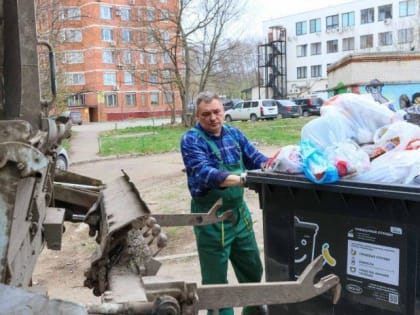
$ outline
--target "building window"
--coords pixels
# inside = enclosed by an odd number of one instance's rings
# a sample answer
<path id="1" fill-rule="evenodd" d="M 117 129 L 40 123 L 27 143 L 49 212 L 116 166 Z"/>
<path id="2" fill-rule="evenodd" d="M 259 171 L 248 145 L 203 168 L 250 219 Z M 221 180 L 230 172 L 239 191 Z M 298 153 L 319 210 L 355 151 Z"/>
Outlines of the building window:
<path id="1" fill-rule="evenodd" d="M 84 73 L 65 73 L 65 85 L 84 85 L 85 83 L 85 78 Z"/>
<path id="2" fill-rule="evenodd" d="M 169 64 L 170 62 L 170 57 L 169 52 L 165 51 L 163 55 L 163 63 L 165 64 Z"/>
<path id="3" fill-rule="evenodd" d="M 170 79 L 170 71 L 168 70 L 163 70 L 162 73 L 162 79 L 166 82 L 168 82 Z"/>
<path id="4" fill-rule="evenodd" d="M 85 94 L 76 94 L 74 95 L 68 96 L 66 100 L 66 105 L 70 107 L 75 106 L 84 106 L 85 104 Z"/>
<path id="5" fill-rule="evenodd" d="M 157 84 L 158 82 L 158 74 L 155 72 L 151 72 L 149 76 L 149 80 L 151 84 Z"/>
<path id="6" fill-rule="evenodd" d="M 123 53 L 123 57 L 122 57 L 124 65 L 125 64 L 131 64 L 133 63 L 132 56 L 132 52 L 129 50 L 124 50 Z"/>
<path id="7" fill-rule="evenodd" d="M 67 7 L 59 10 L 59 19 L 62 20 L 80 20 L 81 18 L 81 12 L 79 7 Z"/>
<path id="8" fill-rule="evenodd" d="M 112 7 L 110 6 L 101 6 L 100 9 L 100 15 L 101 19 L 107 20 L 111 20 L 112 18 Z"/>
<path id="9" fill-rule="evenodd" d="M 390 31 L 391 32 L 387 32 L 379 33 L 378 36 L 379 46 L 387 46 L 392 45 L 392 32 Z"/>
<path id="10" fill-rule="evenodd" d="M 322 51 L 321 50 L 321 42 L 316 42 L 318 43 L 312 43 L 311 46 L 311 55 L 321 55 Z"/>
<path id="11" fill-rule="evenodd" d="M 143 51 L 142 53 L 141 51 L 139 54 L 139 62 L 140 64 L 144 64 L 145 60 Z"/>
<path id="12" fill-rule="evenodd" d="M 161 20 L 164 22 L 168 22 L 169 18 L 169 14 L 167 10 L 162 10 L 161 13 Z"/>
<path id="13" fill-rule="evenodd" d="M 134 93 L 127 93 L 125 96 L 125 102 L 126 106 L 130 106 L 131 107 L 136 106 L 136 94 Z"/>
<path id="14" fill-rule="evenodd" d="M 154 52 L 150 52 L 148 53 L 149 61 L 148 59 L 149 64 L 157 64 L 157 54 Z"/>
<path id="15" fill-rule="evenodd" d="M 303 35 L 307 33 L 307 22 L 305 21 L 301 21 L 303 22 L 297 22 L 296 25 L 296 35 Z"/>
<path id="16" fill-rule="evenodd" d="M 321 77 L 322 66 L 320 65 L 315 65 L 311 66 L 311 77 Z"/>
<path id="17" fill-rule="evenodd" d="M 355 41 L 354 37 L 349 37 L 351 38 L 343 38 L 342 46 L 342 50 L 344 51 L 348 51 L 356 49 L 355 48 Z"/>
<path id="18" fill-rule="evenodd" d="M 374 8 L 370 8 L 366 9 L 362 9 L 361 12 L 361 24 L 366 24 L 375 22 L 374 21 Z"/>
<path id="19" fill-rule="evenodd" d="M 319 18 L 315 19 L 311 19 L 309 22 L 310 26 L 310 33 L 322 32 L 321 31 L 321 19 Z"/>
<path id="20" fill-rule="evenodd" d="M 165 104 L 173 104 L 173 92 L 171 91 L 164 91 L 164 94 L 163 95 Z"/>
<path id="21" fill-rule="evenodd" d="M 101 37 L 102 41 L 112 41 L 114 40 L 113 31 L 112 29 L 108 28 L 103 28 L 101 31 Z"/>
<path id="22" fill-rule="evenodd" d="M 398 43 L 400 44 L 409 43 L 413 42 L 414 37 L 413 36 L 413 28 L 405 28 L 407 29 L 402 29 L 398 30 Z"/>
<path id="23" fill-rule="evenodd" d="M 307 67 L 305 66 L 301 66 L 303 67 L 297 67 L 297 79 L 302 79 L 307 77 Z"/>
<path id="24" fill-rule="evenodd" d="M 142 21 L 144 19 L 143 16 L 143 11 L 140 7 L 138 10 L 137 8 L 137 14 L 138 18 L 137 16 L 138 21 Z"/>
<path id="25" fill-rule="evenodd" d="M 416 2 L 415 0 L 408 0 L 406 1 L 400 1 L 399 4 L 399 16 L 402 17 L 415 15 L 416 7 L 415 8 Z"/>
<path id="26" fill-rule="evenodd" d="M 141 83 L 145 83 L 146 81 L 146 73 L 147 72 L 144 71 L 140 72 L 140 81 Z"/>
<path id="27" fill-rule="evenodd" d="M 297 52 L 297 57 L 303 57 L 307 56 L 307 46 L 306 44 L 304 45 L 298 45 L 296 46 Z"/>
<path id="28" fill-rule="evenodd" d="M 383 21 L 386 19 L 391 19 L 392 17 L 392 4 L 390 4 L 388 5 L 379 6 L 378 9 L 378 21 Z"/>
<path id="29" fill-rule="evenodd" d="M 112 50 L 103 50 L 102 53 L 102 62 L 106 64 L 111 64 L 115 63 L 115 52 Z"/>
<path id="30" fill-rule="evenodd" d="M 360 36 L 360 49 L 365 49 L 374 47 L 373 46 L 373 34 L 367 34 L 369 35 L 364 35 Z"/>
<path id="31" fill-rule="evenodd" d="M 152 8 L 148 8 L 147 11 L 147 21 L 154 21 L 155 19 L 155 10 Z"/>
<path id="32" fill-rule="evenodd" d="M 132 34 L 131 30 L 125 29 L 124 28 L 121 32 L 121 38 L 123 42 L 130 42 L 131 40 L 131 34 Z"/>
<path id="33" fill-rule="evenodd" d="M 337 15 L 326 16 L 326 30 L 334 29 L 339 27 L 339 16 Z"/>
<path id="34" fill-rule="evenodd" d="M 80 51 L 67 51 L 62 54 L 62 63 L 72 64 L 83 63 L 84 61 L 84 53 Z"/>
<path id="35" fill-rule="evenodd" d="M 116 93 L 106 93 L 104 96 L 105 106 L 110 107 L 116 107 L 118 103 L 117 102 L 117 97 Z"/>
<path id="36" fill-rule="evenodd" d="M 162 31 L 161 34 L 162 39 L 163 43 L 167 44 L 168 42 L 169 44 L 169 32 L 165 30 L 166 31 Z"/>
<path id="37" fill-rule="evenodd" d="M 159 93 L 157 92 L 151 92 L 150 95 L 150 101 L 151 105 L 159 105 Z"/>
<path id="38" fill-rule="evenodd" d="M 128 8 L 121 8 L 118 10 L 119 16 L 120 14 L 121 21 L 129 21 L 130 19 L 130 9 Z"/>
<path id="39" fill-rule="evenodd" d="M 127 85 L 133 85 L 134 83 L 134 77 L 132 73 L 127 71 L 125 71 L 124 74 L 124 84 Z"/>
<path id="40" fill-rule="evenodd" d="M 104 72 L 103 77 L 103 84 L 109 86 L 116 86 L 116 73 L 115 71 L 113 72 Z"/>
<path id="41" fill-rule="evenodd" d="M 331 41 L 327 41 L 327 53 L 334 53 L 338 52 L 338 40 L 329 40 Z"/>
<path id="42" fill-rule="evenodd" d="M 153 43 L 155 42 L 155 38 L 154 31 L 153 29 L 149 29 L 147 35 L 147 40 L 149 43 Z"/>
<path id="43" fill-rule="evenodd" d="M 81 30 L 73 29 L 67 29 L 62 31 L 62 37 L 63 41 L 68 42 L 81 42 L 83 38 L 83 35 Z"/>
<path id="44" fill-rule="evenodd" d="M 344 13 L 342 15 L 342 27 L 347 27 L 356 25 L 355 24 L 355 15 L 354 11 L 350 12 Z"/>
<path id="45" fill-rule="evenodd" d="M 141 93 L 140 96 L 140 105 L 142 106 L 146 106 L 147 104 L 147 98 L 145 93 Z"/>

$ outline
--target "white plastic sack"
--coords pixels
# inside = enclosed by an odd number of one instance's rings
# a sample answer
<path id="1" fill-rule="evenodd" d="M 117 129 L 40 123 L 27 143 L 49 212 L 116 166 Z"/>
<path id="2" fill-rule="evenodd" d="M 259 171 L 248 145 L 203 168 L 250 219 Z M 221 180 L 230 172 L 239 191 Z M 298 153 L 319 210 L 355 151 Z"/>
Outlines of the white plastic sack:
<path id="1" fill-rule="evenodd" d="M 279 172 L 292 174 L 301 173 L 303 172 L 302 160 L 299 149 L 298 145 L 289 145 L 281 148 L 272 159 L 269 164 L 269 169 L 275 172 Z"/>
<path id="2" fill-rule="evenodd" d="M 412 141 L 420 138 L 420 127 L 411 123 L 403 121 L 398 121 L 388 125 L 378 128 L 374 135 L 374 143 L 378 145 L 384 145 L 392 141 L 397 142 L 399 143 L 395 146 L 395 150 L 405 150 L 408 144 Z"/>

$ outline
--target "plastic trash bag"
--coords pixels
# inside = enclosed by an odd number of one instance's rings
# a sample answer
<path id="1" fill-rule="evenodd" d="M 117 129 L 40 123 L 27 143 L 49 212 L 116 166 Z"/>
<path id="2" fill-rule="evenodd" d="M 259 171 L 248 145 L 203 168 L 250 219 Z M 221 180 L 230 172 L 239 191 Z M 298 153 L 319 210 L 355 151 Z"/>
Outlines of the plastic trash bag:
<path id="1" fill-rule="evenodd" d="M 385 144 L 391 141 L 397 142 L 395 139 L 398 139 L 398 144 L 394 149 L 401 150 L 405 150 L 410 142 L 416 139 L 420 139 L 420 127 L 414 124 L 407 122 L 403 121 L 400 121 L 378 128 L 374 135 L 374 140 L 373 138 L 375 144 Z"/>
<path id="2" fill-rule="evenodd" d="M 288 173 L 290 174 L 303 173 L 303 169 L 302 158 L 300 152 L 299 146 L 295 145 L 289 145 L 281 148 L 273 157 L 273 158 L 268 161 L 268 169 L 274 172 Z"/>
<path id="3" fill-rule="evenodd" d="M 305 176 L 310 180 L 315 183 L 321 184 L 326 183 L 333 183 L 339 179 L 338 171 L 334 164 L 329 161 L 326 157 L 323 152 L 316 148 L 316 146 L 309 140 L 302 140 L 299 144 L 300 153 L 302 157 L 303 169 Z"/>

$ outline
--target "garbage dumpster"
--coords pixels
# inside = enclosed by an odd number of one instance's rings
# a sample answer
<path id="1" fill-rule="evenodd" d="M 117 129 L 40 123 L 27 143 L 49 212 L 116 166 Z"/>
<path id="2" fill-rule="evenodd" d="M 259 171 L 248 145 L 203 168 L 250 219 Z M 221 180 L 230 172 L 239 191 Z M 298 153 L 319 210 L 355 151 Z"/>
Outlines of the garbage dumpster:
<path id="1" fill-rule="evenodd" d="M 386 315 L 391 314 L 420 314 L 418 291 L 420 280 L 419 238 L 420 234 L 420 186 L 410 186 L 367 183 L 348 180 L 342 180 L 330 185 L 319 185 L 311 183 L 302 175 L 287 175 L 257 171 L 250 171 L 247 177 L 247 182 L 250 188 L 258 192 L 261 207 L 263 211 L 266 281 L 294 280 L 309 262 L 319 255 L 323 255 L 326 261 L 321 276 L 332 273 L 339 275 L 342 286 L 342 292 L 339 304 L 333 306 L 331 296 L 324 295 L 303 303 L 269 306 L 270 315 L 287 314 L 323 314 L 345 315 L 350 314 Z"/>

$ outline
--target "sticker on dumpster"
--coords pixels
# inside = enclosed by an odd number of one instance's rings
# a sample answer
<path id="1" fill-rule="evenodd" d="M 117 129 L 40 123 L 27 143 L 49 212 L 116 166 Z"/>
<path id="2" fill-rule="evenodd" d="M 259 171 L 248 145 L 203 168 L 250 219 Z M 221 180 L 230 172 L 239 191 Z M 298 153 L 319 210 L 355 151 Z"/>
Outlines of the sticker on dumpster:
<path id="1" fill-rule="evenodd" d="M 295 247 L 295 275 L 297 278 L 307 265 L 314 259 L 316 240 L 319 229 L 318 223 L 309 222 L 301 221 L 298 217 L 294 216 L 294 223 L 296 236 Z"/>
<path id="2" fill-rule="evenodd" d="M 347 274 L 358 277 L 388 284 L 398 286 L 399 282 L 399 270 L 400 252 L 399 248 L 396 248 L 369 243 L 356 241 L 352 240 L 348 240 L 347 269 Z"/>

